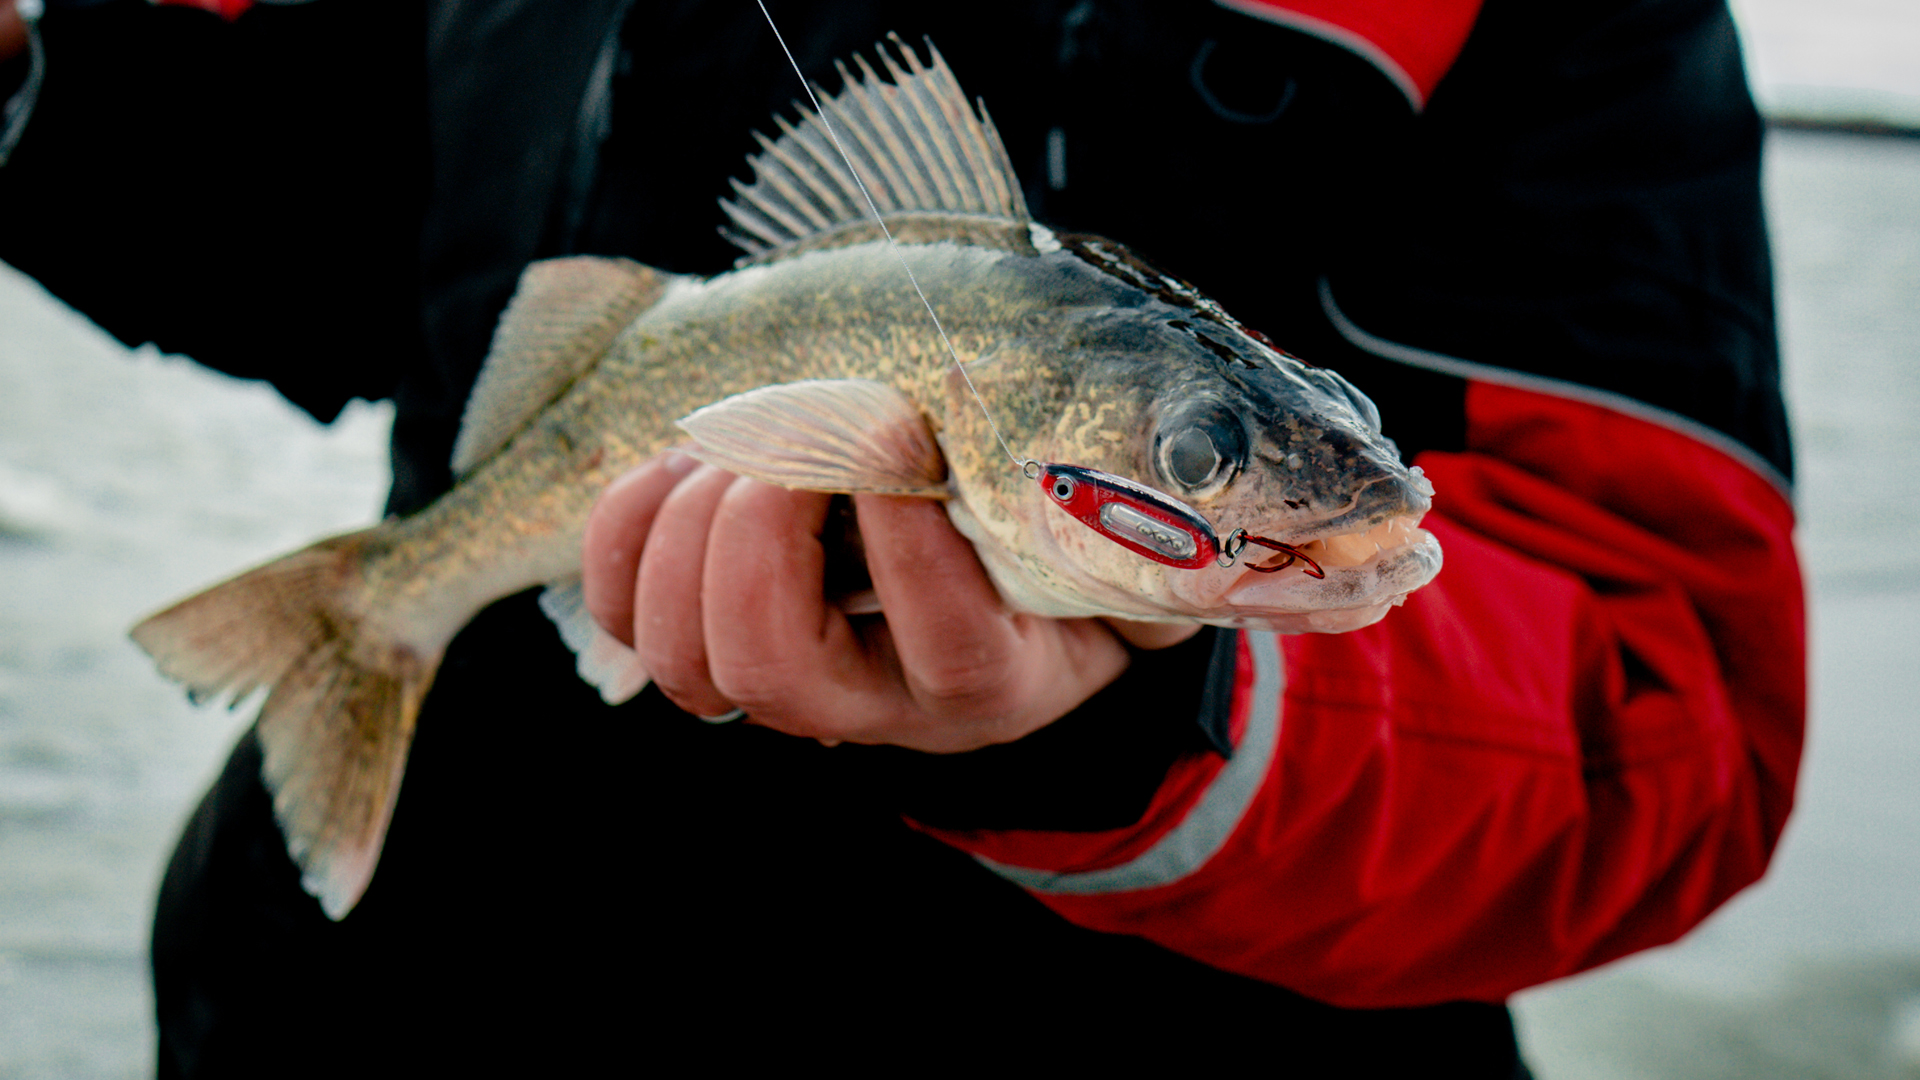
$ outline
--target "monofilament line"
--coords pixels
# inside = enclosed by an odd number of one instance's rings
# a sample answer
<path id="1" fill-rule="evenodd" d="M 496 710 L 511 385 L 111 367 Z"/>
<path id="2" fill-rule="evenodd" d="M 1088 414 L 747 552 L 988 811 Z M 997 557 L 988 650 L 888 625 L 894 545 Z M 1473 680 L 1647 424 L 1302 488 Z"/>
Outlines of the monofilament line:
<path id="1" fill-rule="evenodd" d="M 1003 450 L 1015 465 L 1025 470 L 1030 463 L 1013 452 L 994 421 L 982 397 L 973 383 L 935 311 L 895 241 L 857 169 L 843 145 L 836 130 L 786 43 L 763 0 L 756 0 L 778 43 L 800 81 L 803 89 L 867 205 L 875 223 L 881 230 L 889 249 L 893 253 L 923 304 L 955 366 L 982 410 L 982 414 Z"/>

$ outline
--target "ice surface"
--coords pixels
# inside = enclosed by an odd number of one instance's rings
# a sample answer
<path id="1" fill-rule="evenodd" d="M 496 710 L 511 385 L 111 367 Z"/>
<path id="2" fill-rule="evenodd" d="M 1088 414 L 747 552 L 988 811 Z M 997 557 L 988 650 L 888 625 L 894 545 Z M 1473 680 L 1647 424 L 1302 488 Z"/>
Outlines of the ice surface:
<path id="1" fill-rule="evenodd" d="M 145 953 L 149 913 L 164 858 L 186 815 L 246 716 L 191 708 L 124 636 L 143 613 L 240 567 L 324 533 L 376 520 L 384 496 L 386 408 L 356 404 L 329 431 L 307 419 L 263 385 L 238 382 L 151 351 L 129 353 L 6 266 L 0 266 L 0 884 L 0 1078 L 150 1075 L 151 1043 Z"/>

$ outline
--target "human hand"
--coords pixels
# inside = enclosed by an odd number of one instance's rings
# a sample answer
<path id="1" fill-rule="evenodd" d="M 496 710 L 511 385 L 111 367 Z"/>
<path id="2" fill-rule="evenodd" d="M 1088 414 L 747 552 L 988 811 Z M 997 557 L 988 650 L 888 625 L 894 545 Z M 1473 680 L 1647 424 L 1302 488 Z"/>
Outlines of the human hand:
<path id="1" fill-rule="evenodd" d="M 774 488 L 671 453 L 647 463 L 608 486 L 592 512 L 583 543 L 583 587 L 587 607 L 601 627 L 636 648 L 641 662 L 668 698 L 692 713 L 713 716 L 744 708 L 749 722 L 826 742 L 886 743 L 937 752 L 963 751 L 1019 738 L 1061 717 L 1117 677 L 1129 661 L 1124 641 L 1146 649 L 1172 645 L 1194 634 L 1196 627 L 1037 617 L 1007 609 L 968 543 L 932 500 L 883 496 L 853 497 L 868 566 L 884 616 L 848 616 L 824 596 L 827 551 L 820 538 L 829 513 L 829 495 Z"/>

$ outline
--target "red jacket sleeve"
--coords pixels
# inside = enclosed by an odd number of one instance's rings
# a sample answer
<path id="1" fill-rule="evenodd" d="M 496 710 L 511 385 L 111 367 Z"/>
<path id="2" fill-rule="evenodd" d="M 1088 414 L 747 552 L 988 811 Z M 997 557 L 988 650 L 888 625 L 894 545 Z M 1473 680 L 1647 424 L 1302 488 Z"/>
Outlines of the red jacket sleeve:
<path id="1" fill-rule="evenodd" d="M 1677 938 L 1763 871 L 1790 808 L 1804 721 L 1804 621 L 1790 502 L 1765 470 L 1687 424 L 1512 387 L 1475 383 L 1468 388 L 1466 451 L 1419 457 L 1439 493 L 1427 522 L 1445 549 L 1442 575 L 1376 626 L 1340 636 L 1243 633 L 1233 712 L 1234 755 L 1193 754 L 1177 763 L 1146 816 L 1131 829 L 1100 833 L 931 831 L 1028 888 L 1064 917 L 1089 928 L 1144 937 L 1183 954 L 1345 1007 L 1390 1007 L 1460 999 L 1498 1000 L 1519 989 Z"/>

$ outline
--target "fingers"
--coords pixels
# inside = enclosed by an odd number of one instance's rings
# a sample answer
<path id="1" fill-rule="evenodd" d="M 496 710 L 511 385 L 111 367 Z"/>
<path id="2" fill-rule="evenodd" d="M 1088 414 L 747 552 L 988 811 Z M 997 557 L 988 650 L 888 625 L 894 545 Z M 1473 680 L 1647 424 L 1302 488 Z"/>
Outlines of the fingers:
<path id="1" fill-rule="evenodd" d="M 627 645 L 632 646 L 636 576 L 645 542 L 662 503 L 677 484 L 701 464 L 689 455 L 674 452 L 649 461 L 615 480 L 600 496 L 588 518 L 583 539 L 583 592 L 588 611 L 601 627 Z"/>
<path id="2" fill-rule="evenodd" d="M 922 706 L 937 712 L 1004 711 L 1007 677 L 1020 661 L 1023 638 L 1017 616 L 1007 610 L 970 544 L 953 529 L 943 508 L 930 500 L 860 495 L 854 500 L 870 568 L 910 691 Z"/>
<path id="3" fill-rule="evenodd" d="M 634 587 L 634 647 L 641 662 L 661 691 L 682 708 L 699 715 L 720 715 L 735 707 L 713 687 L 702 621 L 702 575 L 715 509 L 737 477 L 711 466 L 702 466 L 684 478 L 661 503 L 646 538 Z"/>
<path id="4" fill-rule="evenodd" d="M 745 708 L 749 721 L 826 742 L 847 740 L 952 752 L 1018 738 L 1070 711 L 1119 674 L 1129 660 L 1117 631 L 1148 647 L 1170 644 L 1193 631 L 1083 619 L 1050 620 L 1007 609 L 969 543 L 953 529 L 942 506 L 928 500 L 875 496 L 854 499 L 867 559 L 885 616 L 852 619 L 825 599 L 825 553 L 820 537 L 831 504 L 828 496 L 771 487 L 678 457 L 652 462 L 610 486 L 593 512 L 584 542 L 587 602 L 597 621 L 632 644 L 661 691 L 682 708 L 707 717 Z"/>
<path id="5" fill-rule="evenodd" d="M 861 495 L 855 500 L 875 587 L 880 596 L 904 685 L 919 713 L 946 730 L 928 732 L 954 750 L 1017 738 L 1065 714 L 1118 675 L 1129 661 L 1125 649 L 1099 621 L 1082 619 L 1055 620 L 1014 612 L 1005 605 L 969 542 L 952 527 L 943 507 L 931 501 Z"/>
<path id="6" fill-rule="evenodd" d="M 894 705 L 885 682 L 846 616 L 826 602 L 823 588 L 825 553 L 818 537 L 829 508 L 830 496 L 809 492 L 794 492 L 742 479 L 729 489 L 715 512 L 704 568 L 703 615 L 706 637 L 714 650 L 709 665 L 716 689 L 758 723 L 817 738 L 843 738 Z"/>

